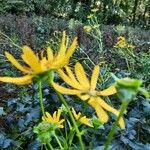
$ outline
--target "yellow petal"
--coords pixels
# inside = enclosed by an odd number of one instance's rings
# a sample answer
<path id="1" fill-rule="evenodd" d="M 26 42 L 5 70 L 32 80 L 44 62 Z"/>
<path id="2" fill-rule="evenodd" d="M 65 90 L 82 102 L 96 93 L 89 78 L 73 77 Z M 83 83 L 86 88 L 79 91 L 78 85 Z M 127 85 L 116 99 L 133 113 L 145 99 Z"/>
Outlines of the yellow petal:
<path id="1" fill-rule="evenodd" d="M 91 123 L 91 119 L 87 118 L 85 117 L 87 116 L 82 116 L 84 117 L 81 117 L 79 121 L 83 124 L 87 125 L 88 126 L 93 127 L 93 125 Z"/>
<path id="2" fill-rule="evenodd" d="M 101 107 L 102 107 L 106 110 L 110 112 L 111 112 L 117 116 L 119 115 L 119 111 L 109 105 L 105 102 L 99 97 L 95 98 L 97 99 L 97 101 Z M 120 118 L 119 123 L 120 126 L 123 130 L 125 128 L 125 124 L 123 118 Z"/>
<path id="3" fill-rule="evenodd" d="M 61 119 L 59 122 L 59 124 L 63 123 L 65 120 L 66 119 Z"/>
<path id="4" fill-rule="evenodd" d="M 71 67 L 65 66 L 65 69 L 68 75 L 73 81 L 77 81 L 73 73 L 70 68 Z"/>
<path id="5" fill-rule="evenodd" d="M 36 56 L 32 50 L 27 46 L 24 46 L 23 49 L 23 53 L 22 57 L 25 62 L 30 66 L 33 71 L 35 71 L 35 73 L 39 73 L 43 71 L 42 70 L 39 62 L 38 56 L 37 58 Z"/>
<path id="6" fill-rule="evenodd" d="M 75 108 L 72 108 L 72 112 L 74 116 L 74 117 L 77 121 L 80 117 L 81 115 L 80 111 L 79 113 L 75 113 L 77 112 L 73 109 Z"/>
<path id="7" fill-rule="evenodd" d="M 28 84 L 32 82 L 32 77 L 34 76 L 27 75 L 26 76 L 20 77 L 0 77 L 0 81 L 2 82 L 11 83 L 15 84 L 20 85 Z"/>
<path id="8" fill-rule="evenodd" d="M 75 73 L 78 80 L 83 87 L 85 87 L 85 89 L 89 89 L 90 88 L 90 84 L 88 79 L 83 68 L 81 64 L 77 62 L 75 66 Z"/>
<path id="9" fill-rule="evenodd" d="M 22 66 L 20 64 L 10 53 L 6 52 L 5 51 L 5 55 L 7 58 L 16 68 L 25 73 L 30 73 L 30 71 Z"/>
<path id="10" fill-rule="evenodd" d="M 81 93 L 81 91 L 72 89 L 69 89 L 61 86 L 53 82 L 52 85 L 57 91 L 63 94 L 73 95 L 77 95 L 77 94 Z"/>
<path id="11" fill-rule="evenodd" d="M 57 56 L 56 55 L 56 60 L 62 59 L 60 58 L 62 57 L 65 55 L 66 49 L 65 40 L 66 42 L 66 33 L 67 32 L 63 31 L 62 41 L 61 42 L 60 49 Z"/>
<path id="12" fill-rule="evenodd" d="M 105 112 L 101 106 L 102 105 L 99 105 L 98 101 L 96 99 L 92 98 L 88 101 L 88 105 L 89 103 L 95 110 L 97 115 L 101 122 L 105 123 L 108 122 L 109 117 L 108 116 L 106 112 Z"/>
<path id="13" fill-rule="evenodd" d="M 55 111 L 53 114 L 53 118 L 55 122 L 57 118 L 57 112 Z"/>
<path id="14" fill-rule="evenodd" d="M 85 101 L 89 99 L 90 97 L 90 95 L 86 94 L 81 94 L 83 93 L 77 95 L 81 100 Z"/>
<path id="15" fill-rule="evenodd" d="M 78 89 L 83 89 L 83 88 L 80 84 L 76 79 L 73 73 L 70 68 L 71 67 L 65 66 L 65 69 L 68 75 L 75 84 L 79 86 L 77 87 L 81 87 Z"/>
<path id="16" fill-rule="evenodd" d="M 70 47 L 69 47 L 65 56 L 66 58 L 66 62 L 68 63 L 69 58 L 72 56 L 77 46 L 77 37 L 75 37 Z"/>
<path id="17" fill-rule="evenodd" d="M 102 91 L 97 92 L 98 95 L 103 96 L 107 96 L 112 95 L 116 93 L 116 89 L 115 86 L 110 86 L 110 87 Z"/>
<path id="18" fill-rule="evenodd" d="M 59 69 L 65 66 L 66 64 L 65 60 L 65 56 L 63 56 L 58 59 L 54 58 L 53 62 L 51 64 L 50 68 L 53 69 Z"/>
<path id="19" fill-rule="evenodd" d="M 47 55 L 48 61 L 53 61 L 53 52 L 51 48 L 49 47 L 47 47 Z"/>
<path id="20" fill-rule="evenodd" d="M 60 109 L 58 109 L 57 116 L 57 120 L 61 119 L 60 118 L 60 117 L 62 110 Z"/>
<path id="21" fill-rule="evenodd" d="M 99 74 L 99 66 L 97 66 L 99 65 L 95 66 L 92 74 L 91 81 L 91 88 L 93 91 L 96 87 L 97 82 Z"/>
<path id="22" fill-rule="evenodd" d="M 77 82 L 73 81 L 60 69 L 59 68 L 58 72 L 60 76 L 67 84 L 76 89 L 80 89 L 80 90 L 84 88 Z"/>
<path id="23" fill-rule="evenodd" d="M 46 121 L 48 119 L 51 123 L 51 120 L 53 120 L 52 116 L 47 112 L 45 112 L 46 118 L 45 117 Z"/>

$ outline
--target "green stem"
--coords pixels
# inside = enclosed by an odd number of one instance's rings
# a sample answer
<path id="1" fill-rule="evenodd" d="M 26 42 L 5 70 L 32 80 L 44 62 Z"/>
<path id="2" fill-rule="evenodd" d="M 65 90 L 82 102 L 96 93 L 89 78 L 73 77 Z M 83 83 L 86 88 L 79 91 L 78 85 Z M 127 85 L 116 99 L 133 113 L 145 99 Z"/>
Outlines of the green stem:
<path id="1" fill-rule="evenodd" d="M 53 135 L 55 138 L 61 150 L 64 150 L 62 145 L 59 139 L 55 133 Z"/>
<path id="2" fill-rule="evenodd" d="M 70 147 L 72 144 L 73 139 L 75 134 L 75 130 L 73 129 L 72 129 L 69 134 L 67 140 L 69 144 Z"/>
<path id="3" fill-rule="evenodd" d="M 50 143 L 47 143 L 47 145 L 50 150 L 54 150 L 54 149 Z"/>
<path id="4" fill-rule="evenodd" d="M 49 150 L 46 145 L 44 145 L 46 150 Z"/>
<path id="5" fill-rule="evenodd" d="M 39 97 L 41 110 L 42 111 L 42 115 L 45 116 L 45 114 L 43 102 L 42 89 L 42 82 L 40 81 L 38 82 L 39 90 Z"/>
<path id="6" fill-rule="evenodd" d="M 123 115 L 123 114 L 126 109 L 128 105 L 128 102 L 123 102 L 122 105 L 120 112 L 116 120 L 113 125 L 111 130 L 108 135 L 108 139 L 105 144 L 104 150 L 108 150 L 110 144 L 113 138 L 113 136 L 115 133 L 118 123 L 120 119 Z"/>
<path id="7" fill-rule="evenodd" d="M 94 142 L 95 135 L 96 131 L 96 129 L 94 129 L 94 133 L 92 135 L 92 139 L 90 143 L 89 144 L 89 150 L 93 150 L 92 149 Z"/>
<path id="8" fill-rule="evenodd" d="M 65 106 L 68 112 L 74 126 L 77 134 L 77 136 L 79 140 L 81 148 L 81 150 L 85 150 L 81 135 L 80 131 L 79 130 L 75 120 L 72 114 L 72 112 L 71 112 L 69 107 L 67 103 L 62 95 L 61 93 L 60 95 L 60 93 L 56 91 L 57 94 L 60 99 Z"/>

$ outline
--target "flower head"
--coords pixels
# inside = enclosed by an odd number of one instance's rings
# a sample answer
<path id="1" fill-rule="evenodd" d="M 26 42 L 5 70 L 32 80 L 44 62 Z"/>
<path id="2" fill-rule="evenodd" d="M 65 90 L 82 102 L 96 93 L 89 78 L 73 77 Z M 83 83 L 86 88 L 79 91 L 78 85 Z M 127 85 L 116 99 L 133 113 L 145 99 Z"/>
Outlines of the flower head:
<path id="1" fill-rule="evenodd" d="M 108 121 L 108 114 L 105 112 L 107 111 L 111 112 L 117 116 L 119 115 L 119 111 L 114 108 L 106 103 L 101 97 L 106 96 L 108 96 L 116 93 L 116 90 L 114 86 L 111 86 L 106 89 L 101 91 L 97 90 L 96 91 L 96 86 L 98 78 L 99 72 L 99 65 L 95 66 L 90 80 L 88 79 L 84 70 L 84 69 L 80 63 L 76 63 L 75 68 L 75 76 L 69 67 L 65 67 L 65 71 L 64 71 L 61 69 L 58 70 L 58 72 L 61 77 L 66 83 L 72 87 L 73 88 L 66 88 L 59 85 L 53 82 L 53 87 L 58 91 L 64 94 L 77 95 L 81 100 L 85 101 L 91 106 L 94 108 L 100 120 L 104 123 Z M 119 124 L 121 128 L 124 128 L 125 126 L 123 118 L 122 117 L 119 121 Z"/>
<path id="2" fill-rule="evenodd" d="M 72 111 L 74 118 L 82 124 L 84 124 L 88 126 L 93 127 L 93 125 L 91 123 L 91 119 L 86 117 L 87 116 L 82 116 L 80 112 L 79 113 L 75 113 L 77 112 L 73 109 L 75 108 L 72 108 Z"/>
<path id="3" fill-rule="evenodd" d="M 127 39 L 126 41 L 125 37 L 120 36 L 117 38 L 117 42 L 114 47 L 117 48 L 129 48 L 134 49 L 136 47 L 134 45 L 130 44 L 128 44 Z"/>
<path id="4" fill-rule="evenodd" d="M 5 82 L 22 85 L 31 83 L 34 77 L 49 71 L 50 70 L 55 70 L 59 69 L 63 67 L 67 64 L 75 49 L 77 44 L 77 38 L 74 39 L 71 45 L 67 50 L 67 47 L 68 41 L 66 37 L 66 33 L 64 31 L 63 33 L 62 40 L 61 42 L 59 51 L 57 55 L 54 55 L 51 48 L 49 47 L 47 48 L 47 52 L 45 57 L 43 52 L 41 52 L 41 56 L 40 58 L 27 46 L 22 47 L 23 53 L 21 56 L 25 64 L 26 65 L 21 65 L 10 53 L 6 52 L 5 53 L 6 58 L 19 70 L 25 74 L 24 76 L 20 77 L 0 77 L 0 81 Z"/>
<path id="5" fill-rule="evenodd" d="M 60 128 L 64 128 L 63 124 L 62 124 L 65 120 L 66 119 L 61 119 L 60 121 L 60 118 L 62 110 L 60 109 L 59 108 L 57 112 L 56 110 L 53 114 L 53 116 L 51 115 L 47 112 L 46 111 L 45 116 L 42 117 L 42 120 L 51 124 L 56 125 Z"/>

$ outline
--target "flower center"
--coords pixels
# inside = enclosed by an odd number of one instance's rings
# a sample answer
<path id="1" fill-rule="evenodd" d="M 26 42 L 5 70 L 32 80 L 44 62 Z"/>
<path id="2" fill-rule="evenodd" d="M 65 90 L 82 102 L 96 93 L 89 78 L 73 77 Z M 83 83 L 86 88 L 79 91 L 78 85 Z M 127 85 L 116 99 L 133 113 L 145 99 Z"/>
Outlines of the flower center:
<path id="1" fill-rule="evenodd" d="M 87 93 L 91 96 L 96 96 L 97 95 L 97 91 L 95 90 L 89 90 L 89 93 Z"/>

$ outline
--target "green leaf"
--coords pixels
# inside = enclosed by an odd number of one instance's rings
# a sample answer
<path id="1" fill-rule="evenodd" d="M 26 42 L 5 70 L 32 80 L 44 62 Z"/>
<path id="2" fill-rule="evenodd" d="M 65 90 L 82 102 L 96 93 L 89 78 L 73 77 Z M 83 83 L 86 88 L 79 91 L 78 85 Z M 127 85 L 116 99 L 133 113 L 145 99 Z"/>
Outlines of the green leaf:
<path id="1" fill-rule="evenodd" d="M 117 94 L 119 98 L 123 101 L 125 101 L 130 102 L 136 95 L 139 90 L 140 86 L 141 86 L 142 82 L 141 80 L 126 78 L 121 79 L 117 80 L 116 84 Z"/>

